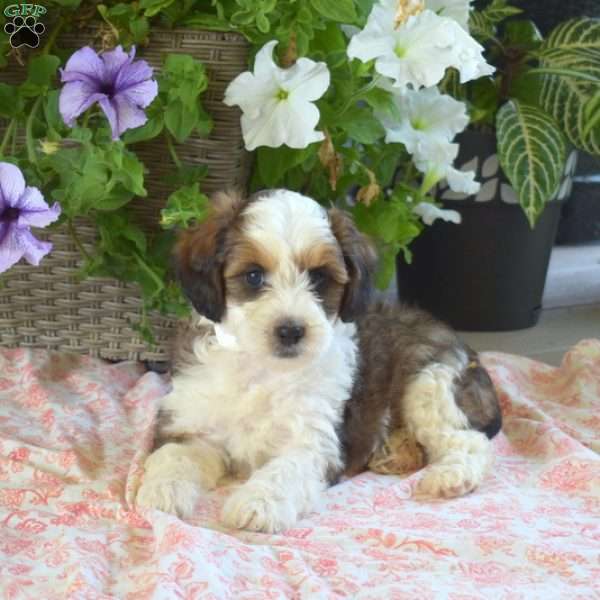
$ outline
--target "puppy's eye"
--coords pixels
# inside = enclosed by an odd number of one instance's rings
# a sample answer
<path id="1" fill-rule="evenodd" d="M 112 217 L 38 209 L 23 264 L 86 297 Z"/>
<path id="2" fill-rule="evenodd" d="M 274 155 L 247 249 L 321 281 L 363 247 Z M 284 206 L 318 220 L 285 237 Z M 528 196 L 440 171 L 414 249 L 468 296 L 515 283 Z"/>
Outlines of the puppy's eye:
<path id="1" fill-rule="evenodd" d="M 259 268 L 253 268 L 245 273 L 245 280 L 248 286 L 254 289 L 258 289 L 262 287 L 264 283 L 264 271 Z"/>
<path id="2" fill-rule="evenodd" d="M 322 288 L 326 283 L 329 277 L 326 269 L 320 267 L 318 268 L 310 269 L 308 272 L 311 283 L 316 289 Z"/>

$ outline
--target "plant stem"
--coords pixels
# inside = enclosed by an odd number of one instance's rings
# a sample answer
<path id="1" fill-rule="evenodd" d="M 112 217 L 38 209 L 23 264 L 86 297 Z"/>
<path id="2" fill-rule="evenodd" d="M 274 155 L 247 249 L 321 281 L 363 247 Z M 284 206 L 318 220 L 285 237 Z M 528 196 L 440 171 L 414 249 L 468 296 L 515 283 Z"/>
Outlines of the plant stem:
<path id="1" fill-rule="evenodd" d="M 76 230 L 73 223 L 72 219 L 68 219 L 68 229 L 71 236 L 75 244 L 84 258 L 89 261 L 92 259 L 85 249 L 77 234 Z"/>
<path id="2" fill-rule="evenodd" d="M 173 142 L 171 135 L 166 131 L 166 137 L 168 149 L 170 153 L 172 159 L 178 170 L 182 168 L 182 163 L 177 154 Z"/>
<path id="3" fill-rule="evenodd" d="M 151 278 L 156 284 L 158 289 L 164 288 L 164 282 L 148 265 L 141 257 L 137 252 L 133 252 L 134 256 L 139 265 Z"/>
<path id="4" fill-rule="evenodd" d="M 42 100 L 42 96 L 39 96 L 36 100 L 27 119 L 26 124 L 26 143 L 27 153 L 28 159 L 30 163 L 35 164 L 37 161 L 35 150 L 35 145 L 32 132 L 33 124 L 35 116 L 38 110 Z"/>
<path id="5" fill-rule="evenodd" d="M 6 147 L 15 129 L 16 125 L 16 118 L 12 118 L 8 126 L 3 137 L 2 142 L 0 146 L 0 155 L 4 156 Z"/>
<path id="6" fill-rule="evenodd" d="M 16 123 L 14 129 L 12 137 L 11 146 L 11 156 L 15 156 L 16 152 L 16 148 L 18 132 L 18 123 Z"/>
<path id="7" fill-rule="evenodd" d="M 87 128 L 88 123 L 92 109 L 90 106 L 89 110 L 88 108 L 84 114 L 84 116 L 82 122 L 82 126 L 83 128 Z"/>
<path id="8" fill-rule="evenodd" d="M 65 23 L 64 16 L 60 16 L 57 24 L 50 35 L 47 42 L 44 47 L 41 53 L 43 55 L 48 55 L 55 42 L 57 37 Z"/>

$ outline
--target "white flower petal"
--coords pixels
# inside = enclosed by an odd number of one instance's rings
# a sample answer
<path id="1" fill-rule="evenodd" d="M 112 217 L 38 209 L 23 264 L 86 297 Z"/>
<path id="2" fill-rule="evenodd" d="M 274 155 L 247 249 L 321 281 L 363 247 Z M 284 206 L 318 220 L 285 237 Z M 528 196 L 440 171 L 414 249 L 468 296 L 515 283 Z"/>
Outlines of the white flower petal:
<path id="1" fill-rule="evenodd" d="M 326 64 L 322 62 L 317 63 L 307 58 L 300 58 L 293 66 L 284 71 L 282 78 L 282 88 L 287 91 L 295 98 L 307 101 L 314 101 L 320 98 L 328 89 L 330 82 L 330 74 Z"/>
<path id="2" fill-rule="evenodd" d="M 441 209 L 431 203 L 425 202 L 421 202 L 413 208 L 413 212 L 419 216 L 426 225 L 432 225 L 435 220 L 439 218 L 447 222 L 451 222 L 457 224 L 461 224 L 461 215 L 457 211 L 451 210 Z"/>
<path id="3" fill-rule="evenodd" d="M 249 115 L 254 118 L 258 117 L 263 108 L 264 104 L 275 97 L 280 88 L 278 84 L 275 80 L 261 80 L 256 77 L 250 72 L 244 72 L 235 78 L 229 85 L 226 90 L 223 102 L 229 106 L 238 105 L 244 113 Z"/>
<path id="4" fill-rule="evenodd" d="M 386 142 L 402 142 L 410 153 L 415 153 L 420 144 L 443 144 L 450 141 L 467 126 L 469 120 L 467 114 L 466 105 L 449 96 L 441 94 L 436 87 L 419 90 L 407 90 L 402 94 L 396 94 L 394 99 L 400 113 L 404 118 L 399 121 L 378 115 L 382 124 L 386 130 Z"/>
<path id="5" fill-rule="evenodd" d="M 350 58 L 359 58 L 363 63 L 373 59 L 393 52 L 395 44 L 394 25 L 396 6 L 396 0 L 386 0 L 374 5 L 364 29 L 352 36 L 346 52 Z"/>
<path id="6" fill-rule="evenodd" d="M 431 10 L 441 16 L 450 18 L 456 21 L 464 30 L 468 31 L 469 14 L 471 9 L 471 0 L 425 0 L 425 4 L 426 8 Z"/>
<path id="7" fill-rule="evenodd" d="M 256 55 L 254 65 L 254 76 L 260 79 L 270 80 L 277 74 L 283 71 L 273 60 L 273 52 L 278 43 L 276 40 L 272 40 L 264 45 L 258 52 Z"/>
<path id="8" fill-rule="evenodd" d="M 329 86 L 330 78 L 329 71 L 325 63 L 317 63 L 309 59 L 301 58 L 290 68 L 282 69 L 275 64 L 272 57 L 276 42 L 272 41 L 266 44 L 257 54 L 254 73 L 244 72 L 234 79 L 227 88 L 224 103 L 230 106 L 237 105 L 242 109 L 241 125 L 246 148 L 251 151 L 260 146 L 277 147 L 284 145 L 294 148 L 303 148 L 314 142 L 324 139 L 324 135 L 314 129 L 320 118 L 319 109 L 311 102 L 323 96 Z"/>
<path id="9" fill-rule="evenodd" d="M 475 173 L 472 171 L 462 171 L 455 169 L 452 167 L 448 167 L 445 174 L 446 179 L 451 190 L 471 195 L 478 193 L 481 186 L 479 182 L 475 181 Z"/>
<path id="10" fill-rule="evenodd" d="M 365 62 L 376 58 L 375 68 L 378 73 L 394 80 L 394 86 L 400 88 L 412 87 L 416 89 L 436 85 L 443 77 L 448 67 L 454 67 L 459 70 L 462 82 L 492 73 L 494 69 L 485 62 L 482 54 L 483 48 L 452 18 L 440 16 L 430 9 L 409 17 L 406 22 L 395 28 L 394 18 L 396 5 L 395 0 L 382 0 L 373 9 L 363 30 L 352 37 L 348 49 L 348 57 L 357 58 Z"/>

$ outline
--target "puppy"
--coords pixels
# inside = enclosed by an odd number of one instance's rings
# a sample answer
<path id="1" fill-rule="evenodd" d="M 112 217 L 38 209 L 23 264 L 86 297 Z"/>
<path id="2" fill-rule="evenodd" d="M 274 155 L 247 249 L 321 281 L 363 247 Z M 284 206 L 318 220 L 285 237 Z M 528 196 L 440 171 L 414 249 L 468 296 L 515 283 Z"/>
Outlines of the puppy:
<path id="1" fill-rule="evenodd" d="M 419 310 L 369 302 L 376 256 L 369 242 L 359 233 L 346 213 L 334 209 L 327 211 L 314 200 L 287 190 L 268 190 L 246 198 L 233 194 L 216 195 L 209 220 L 182 233 L 176 249 L 178 277 L 196 313 L 178 341 L 172 392 L 162 400 L 154 450 L 147 460 L 136 504 L 188 517 L 202 496 L 228 474 L 246 480 L 227 498 L 221 515 L 224 525 L 271 533 L 285 530 L 313 507 L 322 491 L 343 476 L 350 476 L 371 467 L 384 472 L 401 472 L 427 465 L 415 493 L 429 497 L 453 497 L 471 492 L 482 480 L 491 462 L 490 441 L 501 427 L 500 409 L 490 378 L 474 354 L 450 329 Z"/>

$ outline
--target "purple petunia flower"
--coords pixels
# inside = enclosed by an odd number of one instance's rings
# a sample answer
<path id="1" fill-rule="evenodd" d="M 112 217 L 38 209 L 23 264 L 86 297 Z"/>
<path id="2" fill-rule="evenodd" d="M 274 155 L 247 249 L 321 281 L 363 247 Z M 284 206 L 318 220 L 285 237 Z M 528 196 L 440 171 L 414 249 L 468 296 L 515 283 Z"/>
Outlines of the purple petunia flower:
<path id="1" fill-rule="evenodd" d="M 61 81 L 65 83 L 61 91 L 59 102 L 59 110 L 67 126 L 73 126 L 76 118 L 97 102 L 107 117 L 111 127 L 113 140 L 117 140 L 126 129 L 136 128 L 146 123 L 147 119 L 143 110 L 153 101 L 158 92 L 157 82 L 152 79 L 153 71 L 145 60 L 134 61 L 135 47 L 128 54 L 119 46 L 112 50 L 98 55 L 91 47 L 84 47 L 74 53 L 61 71 Z"/>
<path id="2" fill-rule="evenodd" d="M 36 239 L 31 232 L 30 227 L 44 227 L 57 220 L 61 212 L 58 202 L 51 207 L 45 202 L 39 190 L 34 187 L 26 187 L 22 173 L 19 168 L 12 164 L 0 161 L 0 273 L 6 271 L 23 257 L 30 263 L 37 266 L 42 258 L 52 250 L 52 243 Z"/>

